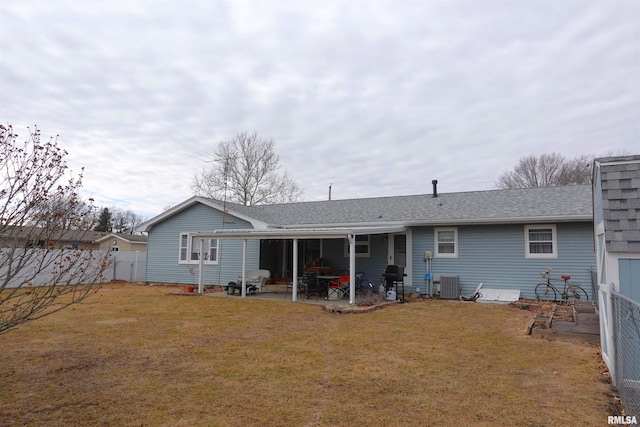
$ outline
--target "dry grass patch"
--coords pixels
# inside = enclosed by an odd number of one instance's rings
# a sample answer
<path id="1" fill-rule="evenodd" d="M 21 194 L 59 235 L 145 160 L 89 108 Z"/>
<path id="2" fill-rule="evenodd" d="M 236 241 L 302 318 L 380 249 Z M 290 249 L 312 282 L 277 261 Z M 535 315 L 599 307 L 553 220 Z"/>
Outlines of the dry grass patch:
<path id="1" fill-rule="evenodd" d="M 328 314 L 315 305 L 233 298 L 169 296 L 170 288 L 115 285 L 106 287 L 86 304 L 75 306 L 0 337 L 0 374 L 4 382 L 0 392 L 0 425 L 217 425 L 221 426 L 274 425 L 507 425 L 540 426 L 573 424 L 596 425 L 606 424 L 609 386 L 603 382 L 598 371 L 597 347 L 573 341 L 536 339 L 525 334 L 531 313 L 506 306 L 430 301 L 402 304 L 365 314 L 347 315 Z"/>

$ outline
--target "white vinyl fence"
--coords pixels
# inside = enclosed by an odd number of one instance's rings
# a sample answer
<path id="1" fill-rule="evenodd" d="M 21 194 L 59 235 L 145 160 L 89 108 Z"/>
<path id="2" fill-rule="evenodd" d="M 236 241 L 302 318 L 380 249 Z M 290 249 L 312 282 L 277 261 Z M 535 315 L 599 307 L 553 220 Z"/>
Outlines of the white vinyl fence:
<path id="1" fill-rule="evenodd" d="M 146 252 L 136 252 L 114 251 L 116 252 L 110 252 L 113 261 L 104 274 L 108 280 L 123 280 L 129 282 L 144 282 L 146 275 Z"/>
<path id="2" fill-rule="evenodd" d="M 27 255 L 28 262 L 21 268 L 19 273 L 8 282 L 7 287 L 17 287 L 22 283 L 27 282 L 34 286 L 39 286 L 51 283 L 52 277 L 56 277 L 56 282 L 60 283 L 67 280 L 76 283 L 91 279 L 96 275 L 100 268 L 100 261 L 106 255 L 111 262 L 102 275 L 100 282 L 108 282 L 114 280 L 121 280 L 129 282 L 139 282 L 145 280 L 146 270 L 146 252 L 132 252 L 116 251 L 112 252 L 67 250 L 42 251 L 38 249 L 18 249 Z M 10 249 L 0 249 L 0 284 L 6 278 L 10 260 L 13 259 L 12 265 L 15 269 L 17 253 L 10 253 Z M 65 268 L 60 266 L 65 263 L 65 255 L 68 255 L 68 259 L 75 260 L 79 257 L 90 261 L 83 261 L 84 270 L 70 269 L 63 274 L 58 273 Z"/>

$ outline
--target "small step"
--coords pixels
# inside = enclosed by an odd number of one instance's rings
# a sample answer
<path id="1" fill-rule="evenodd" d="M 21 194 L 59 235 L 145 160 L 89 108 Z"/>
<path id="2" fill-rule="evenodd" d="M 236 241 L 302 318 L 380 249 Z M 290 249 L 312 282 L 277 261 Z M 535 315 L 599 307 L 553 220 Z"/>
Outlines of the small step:
<path id="1" fill-rule="evenodd" d="M 553 321 L 552 328 L 558 332 L 565 332 L 579 334 L 598 334 L 599 336 L 600 331 L 599 324 L 590 324 L 588 323 L 578 324 L 574 322 L 560 321 Z"/>
<path id="2" fill-rule="evenodd" d="M 590 324 L 599 325 L 599 314 L 597 313 L 594 314 L 590 313 L 579 313 L 579 312 L 574 315 L 576 325 L 577 324 Z"/>
<path id="3" fill-rule="evenodd" d="M 574 319 L 577 324 L 599 324 L 599 315 L 598 311 L 596 307 L 592 301 L 576 301 L 573 307 Z"/>

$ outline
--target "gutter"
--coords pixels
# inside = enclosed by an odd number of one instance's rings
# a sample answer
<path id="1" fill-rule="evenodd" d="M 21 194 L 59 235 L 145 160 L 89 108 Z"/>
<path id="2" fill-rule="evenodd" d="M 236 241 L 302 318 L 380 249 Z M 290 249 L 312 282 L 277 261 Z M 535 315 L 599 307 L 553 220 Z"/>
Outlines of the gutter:
<path id="1" fill-rule="evenodd" d="M 582 215 L 563 216 L 559 217 L 555 216 L 550 216 L 507 218 L 449 219 L 400 221 L 374 222 L 309 224 L 277 225 L 284 230 L 290 229 L 323 228 L 345 228 L 390 227 L 440 226 L 455 225 L 475 225 L 518 224 L 523 223 L 527 224 L 544 223 L 586 222 L 593 222 L 592 215 Z"/>

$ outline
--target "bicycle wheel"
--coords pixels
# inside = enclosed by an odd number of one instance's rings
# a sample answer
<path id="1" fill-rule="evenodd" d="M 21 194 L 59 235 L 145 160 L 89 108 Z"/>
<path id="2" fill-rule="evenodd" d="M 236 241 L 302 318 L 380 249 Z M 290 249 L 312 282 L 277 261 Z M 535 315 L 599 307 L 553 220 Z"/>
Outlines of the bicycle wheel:
<path id="1" fill-rule="evenodd" d="M 572 284 L 568 286 L 567 290 L 568 298 L 572 298 L 578 300 L 589 300 L 588 295 L 586 291 L 578 285 Z"/>
<path id="2" fill-rule="evenodd" d="M 356 285 L 356 296 L 363 297 L 369 297 L 373 292 L 373 285 L 371 281 L 366 280 L 362 280 L 359 284 L 357 282 Z"/>
<path id="3" fill-rule="evenodd" d="M 557 297 L 556 291 L 553 287 L 546 283 L 541 283 L 536 286 L 535 291 L 536 299 L 547 301 L 556 301 Z"/>

